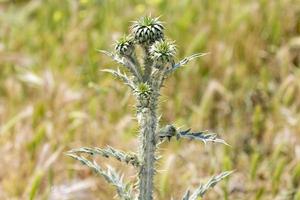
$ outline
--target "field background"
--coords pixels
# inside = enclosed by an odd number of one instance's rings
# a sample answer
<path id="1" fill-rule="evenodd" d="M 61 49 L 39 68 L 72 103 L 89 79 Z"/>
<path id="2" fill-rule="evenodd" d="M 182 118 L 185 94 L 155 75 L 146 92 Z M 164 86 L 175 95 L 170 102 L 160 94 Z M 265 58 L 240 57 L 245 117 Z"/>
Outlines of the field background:
<path id="1" fill-rule="evenodd" d="M 193 189 L 210 176 L 224 170 L 236 170 L 232 176 L 209 192 L 205 199 L 253 200 L 300 200 L 300 28 L 300 2 L 296 0 L 187 0 L 176 1 L 156 0 L 149 1 L 125 0 L 43 0 L 20 1 L 0 0 L 0 199 L 97 199 L 106 200 L 113 199 L 114 188 L 106 184 L 102 177 L 95 177 L 90 170 L 64 155 L 67 150 L 82 146 L 112 146 L 120 149 L 133 151 L 137 149 L 137 124 L 134 118 L 134 100 L 128 88 L 100 69 L 118 66 L 95 49 L 113 50 L 113 41 L 127 31 L 132 21 L 146 15 L 161 16 L 167 29 L 166 35 L 177 42 L 178 59 L 196 52 L 210 52 L 210 54 L 190 63 L 168 79 L 162 92 L 160 111 L 162 115 L 162 124 L 173 123 L 185 129 L 190 127 L 194 130 L 210 130 L 216 132 L 233 147 L 228 147 L 218 144 L 204 144 L 194 141 L 172 141 L 163 145 L 160 153 L 163 157 L 158 164 L 159 172 L 156 177 L 156 199 L 179 199 L 187 188 Z M 109 163 L 126 175 L 126 180 L 133 180 L 134 169 L 130 166 L 124 166 L 108 159 L 100 159 L 99 163 L 103 166 Z"/>

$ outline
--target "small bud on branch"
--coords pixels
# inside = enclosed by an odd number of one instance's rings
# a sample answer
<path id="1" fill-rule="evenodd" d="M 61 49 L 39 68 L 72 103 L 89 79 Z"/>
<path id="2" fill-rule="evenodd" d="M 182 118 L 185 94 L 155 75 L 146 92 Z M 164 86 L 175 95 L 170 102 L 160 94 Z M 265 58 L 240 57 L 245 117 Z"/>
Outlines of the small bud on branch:
<path id="1" fill-rule="evenodd" d="M 229 144 L 224 141 L 224 140 L 217 137 L 217 134 L 208 132 L 209 131 L 191 132 L 191 129 L 188 129 L 184 131 L 177 130 L 173 125 L 166 125 L 166 126 L 158 131 L 157 135 L 158 137 L 161 141 L 166 138 L 170 141 L 172 137 L 176 137 L 177 141 L 178 140 L 181 138 L 186 138 L 192 140 L 199 140 L 205 143 L 210 142 L 221 143 L 230 146 Z"/>

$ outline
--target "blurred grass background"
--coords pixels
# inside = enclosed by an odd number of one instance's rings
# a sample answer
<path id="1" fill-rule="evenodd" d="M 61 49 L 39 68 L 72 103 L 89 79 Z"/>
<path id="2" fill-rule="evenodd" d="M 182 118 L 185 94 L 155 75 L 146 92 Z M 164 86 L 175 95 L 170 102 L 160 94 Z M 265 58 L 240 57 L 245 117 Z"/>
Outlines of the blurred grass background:
<path id="1" fill-rule="evenodd" d="M 108 74 L 102 73 L 100 69 L 117 66 L 95 49 L 113 49 L 112 42 L 129 29 L 130 22 L 150 13 L 166 22 L 167 36 L 177 41 L 178 59 L 196 52 L 210 52 L 210 54 L 177 71 L 166 83 L 162 93 L 161 103 L 162 123 L 173 123 L 184 128 L 215 131 L 230 144 L 232 148 L 219 145 L 205 145 L 192 141 L 172 141 L 162 147 L 158 173 L 156 179 L 156 199 L 180 199 L 186 188 L 194 188 L 202 181 L 222 170 L 237 170 L 230 178 L 208 193 L 207 199 L 300 200 L 300 26 L 300 2 L 296 0 L 184 0 L 178 1 L 156 0 L 139 1 L 135 0 L 30 0 L 18 1 L 0 0 L 0 154 L 0 199 L 112 199 L 114 188 L 108 186 L 102 178 L 96 177 L 87 169 L 64 155 L 63 151 L 82 146 L 113 146 L 120 149 L 133 151 L 137 149 L 137 126 L 134 117 L 134 101 L 128 89 Z M 110 163 L 126 175 L 126 179 L 133 180 L 134 169 L 106 159 L 100 159 L 101 166 Z"/>

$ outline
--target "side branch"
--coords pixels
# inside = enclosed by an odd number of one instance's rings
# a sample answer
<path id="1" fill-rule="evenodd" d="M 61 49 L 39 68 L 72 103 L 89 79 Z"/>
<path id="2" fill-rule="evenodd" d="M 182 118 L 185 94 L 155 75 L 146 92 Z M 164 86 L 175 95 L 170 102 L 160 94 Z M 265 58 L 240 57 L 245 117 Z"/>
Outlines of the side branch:
<path id="1" fill-rule="evenodd" d="M 206 192 L 211 188 L 212 188 L 219 182 L 224 179 L 228 176 L 232 174 L 234 172 L 232 171 L 227 171 L 223 172 L 210 178 L 207 183 L 203 184 L 200 185 L 193 193 L 194 194 L 190 194 L 190 192 L 188 189 L 187 191 L 182 199 L 183 200 L 196 200 L 200 197 L 203 197 Z"/>
<path id="2" fill-rule="evenodd" d="M 230 146 L 229 144 L 224 141 L 224 140 L 217 137 L 217 134 L 208 132 L 209 131 L 191 132 L 191 129 L 188 129 L 184 131 L 177 130 L 173 125 L 168 125 L 161 129 L 160 129 L 158 133 L 157 134 L 157 138 L 162 141 L 165 139 L 167 139 L 170 141 L 172 137 L 176 137 L 177 141 L 178 140 L 181 138 L 186 138 L 192 140 L 199 140 L 205 143 L 205 144 L 208 142 L 221 143 Z"/>
<path id="3" fill-rule="evenodd" d="M 108 146 L 107 148 L 103 149 L 95 147 L 93 148 L 87 147 L 83 147 L 69 151 L 69 153 L 73 154 L 84 153 L 92 155 L 99 155 L 107 158 L 112 157 L 118 160 L 119 161 L 127 163 L 125 164 L 130 164 L 135 167 L 139 167 L 140 166 L 140 162 L 136 154 L 131 152 L 127 153 L 123 151 L 112 148 L 113 147 Z"/>
<path id="4" fill-rule="evenodd" d="M 121 72 L 119 69 L 115 70 L 109 69 L 104 69 L 100 71 L 111 73 L 112 74 L 116 77 L 123 81 L 124 84 L 129 86 L 132 90 L 135 90 L 135 85 L 132 80 L 129 77 L 128 78 L 126 74 Z"/>
<path id="5" fill-rule="evenodd" d="M 180 67 L 184 66 L 185 65 L 189 62 L 196 58 L 198 58 L 206 55 L 210 53 L 197 53 L 195 54 L 194 54 L 190 56 L 186 57 L 178 62 L 179 63 L 175 63 L 168 71 L 167 74 L 169 74 L 173 72 Z"/>
<path id="6" fill-rule="evenodd" d="M 108 169 L 106 170 L 102 169 L 94 160 L 93 162 L 85 158 L 86 157 L 76 155 L 71 153 L 67 153 L 67 155 L 74 159 L 79 161 L 84 165 L 85 165 L 92 169 L 95 173 L 104 177 L 106 181 L 116 187 L 117 192 L 120 199 L 125 200 L 133 200 L 134 198 L 132 193 L 132 189 L 131 185 L 123 183 L 123 176 L 120 176 L 112 167 L 108 167 Z"/>
<path id="7" fill-rule="evenodd" d="M 142 75 L 140 70 L 138 70 L 139 68 L 138 63 L 134 63 L 133 60 L 125 59 L 113 53 L 103 50 L 98 50 L 99 52 L 104 54 L 111 58 L 113 60 L 117 63 L 120 64 L 126 68 L 141 82 L 142 80 Z"/>

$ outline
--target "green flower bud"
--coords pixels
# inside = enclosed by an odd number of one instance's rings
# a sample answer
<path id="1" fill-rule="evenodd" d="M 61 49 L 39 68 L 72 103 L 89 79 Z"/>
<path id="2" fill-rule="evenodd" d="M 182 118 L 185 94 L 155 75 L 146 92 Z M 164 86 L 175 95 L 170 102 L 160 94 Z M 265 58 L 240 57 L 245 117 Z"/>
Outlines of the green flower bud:
<path id="1" fill-rule="evenodd" d="M 134 36 L 134 39 L 140 44 L 151 44 L 158 40 L 160 40 L 164 38 L 164 34 L 163 32 L 164 28 L 162 24 L 159 20 L 158 18 L 154 18 L 148 17 L 146 16 L 137 21 L 135 21 L 132 27 L 132 32 Z"/>
<path id="2" fill-rule="evenodd" d="M 146 83 L 142 83 L 138 84 L 136 91 L 135 90 L 138 99 L 141 104 L 141 106 L 145 106 L 149 104 L 150 102 L 151 95 L 152 91 L 152 88 Z"/>
<path id="3" fill-rule="evenodd" d="M 147 95 L 149 96 L 151 94 L 152 90 L 150 86 L 146 83 L 140 83 L 139 85 L 138 83 L 137 90 L 137 94 L 142 95 Z"/>
<path id="4" fill-rule="evenodd" d="M 162 139 L 167 138 L 170 142 L 170 140 L 172 137 L 177 135 L 177 129 L 172 125 L 166 125 L 165 127 L 161 128 L 157 134 L 160 140 L 164 140 Z"/>
<path id="5" fill-rule="evenodd" d="M 176 47 L 174 43 L 175 42 L 161 41 L 157 41 L 151 46 L 150 51 L 151 58 L 159 65 L 156 66 L 164 65 L 164 64 L 172 62 L 176 52 Z"/>
<path id="6" fill-rule="evenodd" d="M 132 55 L 132 54 L 134 51 L 134 47 L 133 38 L 130 36 L 123 36 L 118 40 L 116 42 L 115 49 L 117 53 L 123 56 L 128 56 Z"/>

